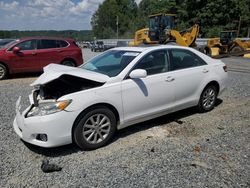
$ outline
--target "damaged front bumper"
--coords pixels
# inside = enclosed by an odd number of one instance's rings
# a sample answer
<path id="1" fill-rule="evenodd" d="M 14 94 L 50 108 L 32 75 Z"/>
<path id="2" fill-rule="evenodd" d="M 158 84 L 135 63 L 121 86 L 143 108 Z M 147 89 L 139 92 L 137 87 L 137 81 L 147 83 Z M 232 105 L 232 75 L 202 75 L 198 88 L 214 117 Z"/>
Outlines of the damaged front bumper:
<path id="1" fill-rule="evenodd" d="M 59 112 L 52 114 L 44 116 L 38 116 L 28 117 L 26 116 L 34 104 L 34 103 L 21 113 L 20 110 L 21 97 L 20 96 L 16 103 L 16 114 L 13 125 L 15 131 L 20 138 L 25 141 L 32 144 L 43 147 L 54 147 L 68 144 L 72 143 L 71 130 L 73 125 L 76 118 L 76 113 L 63 110 Z M 30 96 L 31 103 L 33 101 Z"/>

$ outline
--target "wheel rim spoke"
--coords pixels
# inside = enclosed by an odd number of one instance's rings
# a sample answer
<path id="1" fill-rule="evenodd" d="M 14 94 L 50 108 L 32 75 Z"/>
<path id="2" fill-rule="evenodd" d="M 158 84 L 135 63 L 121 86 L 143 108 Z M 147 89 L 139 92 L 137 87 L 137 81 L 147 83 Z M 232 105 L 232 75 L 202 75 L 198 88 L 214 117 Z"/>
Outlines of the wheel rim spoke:
<path id="1" fill-rule="evenodd" d="M 91 141 L 90 140 L 93 136 L 95 132 L 94 131 L 88 136 L 87 141 Z"/>
<path id="2" fill-rule="evenodd" d="M 107 116 L 104 116 L 101 121 L 100 123 L 99 121 L 99 124 L 103 124 L 107 118 L 105 117 Z"/>
<path id="3" fill-rule="evenodd" d="M 83 126 L 86 128 L 90 128 L 90 129 L 94 128 L 94 125 L 86 124 Z"/>
<path id="4" fill-rule="evenodd" d="M 103 129 L 101 129 L 100 132 L 107 133 L 109 132 L 109 130 Z"/>
<path id="5" fill-rule="evenodd" d="M 100 119 L 101 115 L 99 113 L 97 116 L 96 124 L 100 124 Z"/>
<path id="6" fill-rule="evenodd" d="M 93 142 L 96 143 L 97 143 L 97 133 L 94 134 L 94 138 Z"/>
<path id="7" fill-rule="evenodd" d="M 90 129 L 86 131 L 85 130 L 84 135 L 88 135 L 88 134 L 93 132 L 94 131 Z"/>
<path id="8" fill-rule="evenodd" d="M 4 71 L 3 68 L 0 67 L 0 78 L 4 75 Z"/>
<path id="9" fill-rule="evenodd" d="M 100 125 L 101 130 L 102 129 L 108 126 L 110 126 L 110 123 L 108 122 L 102 125 Z"/>
<path id="10" fill-rule="evenodd" d="M 105 139 L 101 133 L 102 132 L 98 132 L 98 134 L 101 140 L 104 140 Z"/>
<path id="11" fill-rule="evenodd" d="M 93 126 L 94 125 L 95 125 L 96 122 L 94 120 L 93 115 L 90 119 L 90 120 Z"/>

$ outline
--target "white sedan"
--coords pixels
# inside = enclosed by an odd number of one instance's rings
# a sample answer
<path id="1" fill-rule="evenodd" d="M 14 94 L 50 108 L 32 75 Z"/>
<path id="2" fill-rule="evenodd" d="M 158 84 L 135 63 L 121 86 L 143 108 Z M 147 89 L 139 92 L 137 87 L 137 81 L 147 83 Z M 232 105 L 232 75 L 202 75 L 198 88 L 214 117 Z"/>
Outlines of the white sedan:
<path id="1" fill-rule="evenodd" d="M 112 138 L 117 130 L 139 122 L 147 120 L 193 106 L 197 106 L 198 111 L 205 112 L 211 110 L 215 105 L 217 97 L 225 88 L 227 77 L 227 66 L 219 60 L 213 59 L 191 48 L 163 45 L 165 46 L 143 47 L 125 47 L 112 49 L 103 53 L 77 68 L 60 65 L 51 64 L 44 68 L 44 73 L 31 85 L 35 87 L 29 98 L 31 105 L 22 113 L 20 113 L 20 97 L 17 102 L 16 107 L 16 116 L 14 122 L 14 129 L 21 139 L 32 144 L 44 147 L 53 147 L 68 144 L 73 142 L 83 149 L 96 149 L 108 143 Z"/>

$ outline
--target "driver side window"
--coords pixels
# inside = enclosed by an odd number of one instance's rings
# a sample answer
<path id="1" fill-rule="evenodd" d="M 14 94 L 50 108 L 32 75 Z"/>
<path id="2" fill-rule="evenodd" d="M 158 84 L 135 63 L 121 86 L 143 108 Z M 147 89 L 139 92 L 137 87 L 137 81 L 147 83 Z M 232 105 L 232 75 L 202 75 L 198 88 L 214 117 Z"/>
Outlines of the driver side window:
<path id="1" fill-rule="evenodd" d="M 149 54 L 144 57 L 143 58 L 134 68 L 135 69 L 143 69 L 147 71 L 147 75 L 159 74 L 160 73 L 167 72 L 168 70 L 168 62 L 167 55 L 166 51 L 162 50 L 160 51 L 155 51 Z"/>
<path id="2" fill-rule="evenodd" d="M 20 49 L 20 50 L 24 51 L 22 50 L 35 50 L 37 48 L 37 44 L 36 40 L 28 40 L 17 44 L 16 46 L 15 44 L 15 47 L 19 47 Z M 12 51 L 14 47 L 10 50 Z"/>

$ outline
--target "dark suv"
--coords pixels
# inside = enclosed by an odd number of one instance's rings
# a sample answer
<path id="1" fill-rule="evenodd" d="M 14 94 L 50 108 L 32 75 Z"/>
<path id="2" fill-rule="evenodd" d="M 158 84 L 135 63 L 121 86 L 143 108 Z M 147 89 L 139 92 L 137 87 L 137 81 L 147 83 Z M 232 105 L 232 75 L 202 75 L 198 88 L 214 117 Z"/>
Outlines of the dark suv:
<path id="1" fill-rule="evenodd" d="M 0 80 L 6 78 L 8 74 L 24 72 L 37 72 L 42 71 L 43 67 L 51 63 L 60 64 L 70 66 L 78 66 L 83 63 L 82 52 L 73 39 L 56 38 L 40 37 L 34 37 L 30 38 L 25 38 L 11 42 L 0 49 Z"/>

